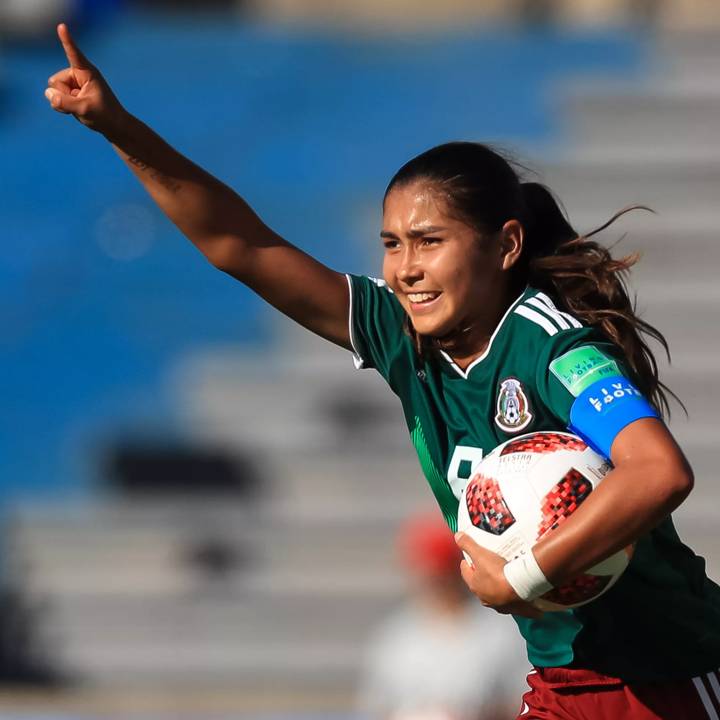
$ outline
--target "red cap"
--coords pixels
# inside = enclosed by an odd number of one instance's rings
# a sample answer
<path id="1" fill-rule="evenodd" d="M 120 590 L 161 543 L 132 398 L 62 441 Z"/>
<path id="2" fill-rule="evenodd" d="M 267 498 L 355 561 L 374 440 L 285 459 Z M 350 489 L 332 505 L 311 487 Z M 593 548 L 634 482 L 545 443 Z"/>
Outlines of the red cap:
<path id="1" fill-rule="evenodd" d="M 454 535 L 438 513 L 424 513 L 412 516 L 401 525 L 398 540 L 398 547 L 401 559 L 410 570 L 427 575 L 457 574 L 462 555 L 454 540 Z"/>

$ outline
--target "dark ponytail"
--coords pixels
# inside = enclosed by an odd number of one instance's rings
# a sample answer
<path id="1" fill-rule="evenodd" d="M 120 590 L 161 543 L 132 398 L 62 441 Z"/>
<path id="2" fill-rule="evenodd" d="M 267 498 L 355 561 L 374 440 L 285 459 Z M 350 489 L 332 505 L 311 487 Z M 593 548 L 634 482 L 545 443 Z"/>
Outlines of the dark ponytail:
<path id="1" fill-rule="evenodd" d="M 669 360 L 669 347 L 662 333 L 637 315 L 635 304 L 630 297 L 626 283 L 630 268 L 640 259 L 637 253 L 615 259 L 608 249 L 591 238 L 604 230 L 626 213 L 639 209 L 650 210 L 643 206 L 631 206 L 617 212 L 603 225 L 581 236 L 574 231 L 549 189 L 537 183 L 521 183 L 527 211 L 526 221 L 528 246 L 527 279 L 529 284 L 553 295 L 566 310 L 588 325 L 595 326 L 613 343 L 620 348 L 641 390 L 663 414 L 670 414 L 668 395 L 678 398 L 659 380 L 657 360 L 643 336 L 652 338 L 660 344 Z"/>
<path id="2" fill-rule="evenodd" d="M 482 234 L 499 231 L 510 218 L 520 220 L 524 230 L 524 247 L 520 260 L 513 269 L 515 284 L 520 288 L 528 284 L 552 295 L 562 309 L 573 314 L 586 324 L 598 328 L 606 338 L 620 349 L 640 389 L 662 414 L 670 414 L 668 395 L 676 397 L 659 379 L 657 361 L 645 338 L 652 338 L 661 345 L 669 359 L 669 349 L 664 336 L 654 327 L 639 317 L 626 285 L 628 273 L 639 257 L 636 253 L 615 260 L 608 249 L 591 238 L 604 230 L 628 211 L 647 208 L 632 206 L 621 210 L 601 226 L 582 236 L 574 230 L 550 190 L 537 182 L 522 182 L 509 162 L 487 146 L 475 143 L 457 142 L 435 147 L 410 161 L 398 171 L 388 186 L 385 196 L 396 186 L 423 178 L 430 182 L 444 197 L 452 211 Z M 408 322 L 408 330 L 421 352 L 434 344 L 418 336 Z"/>

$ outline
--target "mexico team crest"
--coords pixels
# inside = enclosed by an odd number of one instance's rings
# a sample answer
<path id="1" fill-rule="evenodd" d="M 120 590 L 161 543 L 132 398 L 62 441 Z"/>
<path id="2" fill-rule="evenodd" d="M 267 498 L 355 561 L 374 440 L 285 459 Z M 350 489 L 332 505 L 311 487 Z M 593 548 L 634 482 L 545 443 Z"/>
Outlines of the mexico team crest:
<path id="1" fill-rule="evenodd" d="M 497 412 L 494 420 L 500 429 L 507 433 L 515 433 L 527 427 L 533 417 L 529 407 L 529 403 L 520 381 L 512 377 L 501 381 L 497 401 Z"/>

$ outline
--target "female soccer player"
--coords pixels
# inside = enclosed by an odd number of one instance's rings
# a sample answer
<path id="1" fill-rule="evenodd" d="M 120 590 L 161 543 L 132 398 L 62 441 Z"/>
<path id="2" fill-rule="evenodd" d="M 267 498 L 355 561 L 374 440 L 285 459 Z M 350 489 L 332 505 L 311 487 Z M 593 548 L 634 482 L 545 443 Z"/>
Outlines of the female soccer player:
<path id="1" fill-rule="evenodd" d="M 276 308 L 314 332 L 354 353 L 356 365 L 376 368 L 400 398 L 420 463 L 448 523 L 454 528 L 460 491 L 481 455 L 522 431 L 572 429 L 612 460 L 614 468 L 564 525 L 535 546 L 534 552 L 508 563 L 462 536 L 457 541 L 474 562 L 460 566 L 466 583 L 485 605 L 516 617 L 534 667 L 520 717 L 555 718 L 720 719 L 720 589 L 705 577 L 703 560 L 680 542 L 669 516 L 693 488 L 692 470 L 659 415 L 668 405 L 655 362 L 640 332 L 663 338 L 635 316 L 620 276 L 633 259 L 617 260 L 587 236 L 577 236 L 545 187 L 520 181 L 506 160 L 479 144 L 453 143 L 434 148 L 407 163 L 390 182 L 383 202 L 384 281 L 335 273 L 272 232 L 237 194 L 175 151 L 121 105 L 97 69 L 81 53 L 63 24 L 57 30 L 70 65 L 50 78 L 46 95 L 52 107 L 104 135 L 163 211 L 214 265 L 252 288 Z M 633 561 L 615 586 L 594 602 L 571 611 L 541 615 L 529 602 L 634 542 Z"/>

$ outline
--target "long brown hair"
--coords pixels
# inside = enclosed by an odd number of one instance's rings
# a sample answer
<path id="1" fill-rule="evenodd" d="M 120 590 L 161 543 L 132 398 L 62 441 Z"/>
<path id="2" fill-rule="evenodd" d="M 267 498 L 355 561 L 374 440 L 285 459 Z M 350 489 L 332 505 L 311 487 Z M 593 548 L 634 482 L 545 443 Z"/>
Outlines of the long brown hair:
<path id="1" fill-rule="evenodd" d="M 553 295 L 561 309 L 573 314 L 586 324 L 598 328 L 607 339 L 619 348 L 639 388 L 662 414 L 670 415 L 669 396 L 677 398 L 659 379 L 657 360 L 645 338 L 651 338 L 660 344 L 669 360 L 668 344 L 660 331 L 639 317 L 626 285 L 629 270 L 640 258 L 637 253 L 614 259 L 609 249 L 592 239 L 626 213 L 643 206 L 632 206 L 619 211 L 604 224 L 588 233 L 580 234 L 575 231 L 550 190 L 537 182 L 522 182 L 509 161 L 486 145 L 467 142 L 452 142 L 432 148 L 406 163 L 390 181 L 384 197 L 395 187 L 421 179 L 427 180 L 446 200 L 451 210 L 481 234 L 499 231 L 507 220 L 516 219 L 523 225 L 525 239 L 523 252 L 513 271 L 515 283 L 519 289 L 528 284 Z M 436 340 L 418 335 L 406 317 L 406 330 L 414 340 L 419 353 L 424 354 L 438 346 Z"/>

